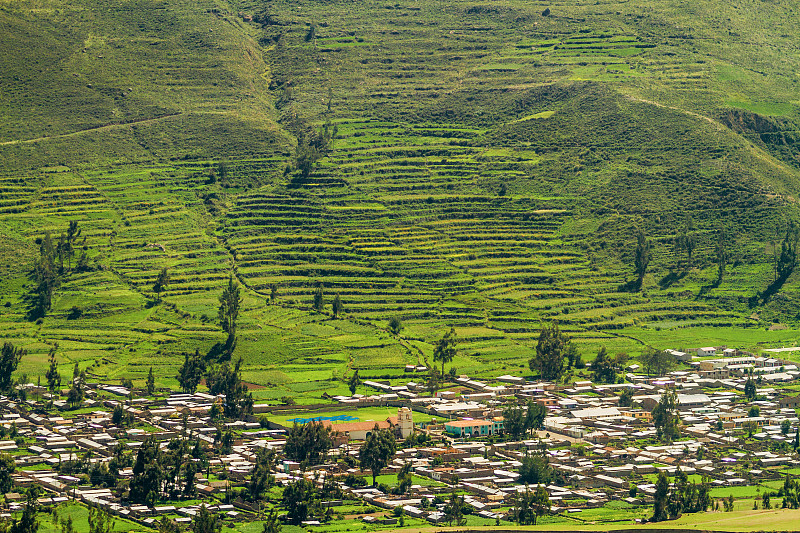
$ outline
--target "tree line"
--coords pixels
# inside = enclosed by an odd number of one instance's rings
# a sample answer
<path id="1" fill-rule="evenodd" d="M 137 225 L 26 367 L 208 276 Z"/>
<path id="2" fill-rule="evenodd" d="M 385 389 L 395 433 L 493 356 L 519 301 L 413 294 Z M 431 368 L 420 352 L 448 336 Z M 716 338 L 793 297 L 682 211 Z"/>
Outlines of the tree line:
<path id="1" fill-rule="evenodd" d="M 517 404 L 508 404 L 503 410 L 503 431 L 508 434 L 515 440 L 520 440 L 523 435 L 538 429 L 542 429 L 546 413 L 546 408 L 530 399 L 525 408 Z"/>
<path id="2" fill-rule="evenodd" d="M 570 336 L 559 327 L 557 322 L 543 324 L 539 332 L 535 355 L 528 360 L 529 367 L 540 379 L 555 382 L 569 379 L 573 371 L 585 368 L 586 364 Z M 441 371 L 431 366 L 425 386 L 432 393 L 436 392 L 445 376 L 445 365 L 454 361 L 459 352 L 458 348 L 459 340 L 455 329 L 451 327 L 434 345 L 433 356 L 434 363 L 441 363 Z M 611 355 L 605 347 L 601 346 L 591 364 L 591 377 L 594 382 L 612 384 L 621 382 L 621 373 L 628 360 L 628 354 L 623 352 Z M 639 358 L 648 374 L 663 375 L 673 369 L 677 363 L 675 357 L 667 352 L 648 348 Z M 352 394 L 360 381 L 357 369 L 348 382 Z M 398 333 L 402 326 L 398 318 L 390 321 L 390 330 Z M 449 374 L 453 380 L 457 374 L 455 367 L 451 367 Z"/>
<path id="3" fill-rule="evenodd" d="M 90 269 L 85 236 L 79 244 L 79 239 L 82 233 L 77 221 L 70 221 L 66 231 L 61 233 L 55 241 L 50 232 L 45 232 L 43 236 L 35 240 L 39 248 L 39 254 L 30 273 L 31 291 L 26 297 L 27 302 L 29 319 L 38 319 L 43 317 L 51 310 L 54 293 L 65 276 L 74 272 L 82 272 Z M 82 250 L 73 269 L 73 260 L 79 247 Z"/>
<path id="4" fill-rule="evenodd" d="M 703 478 L 700 484 L 694 482 L 689 483 L 687 475 L 678 467 L 676 471 L 674 484 L 670 485 L 669 476 L 663 471 L 659 472 L 656 483 L 652 521 L 656 522 L 680 517 L 683 512 L 704 512 L 712 505 L 712 499 L 710 495 L 710 484 L 708 478 Z"/>
<path id="5" fill-rule="evenodd" d="M 326 427 L 322 422 L 313 420 L 305 424 L 295 423 L 287 432 L 284 453 L 288 459 L 298 462 L 302 470 L 321 463 L 326 459 L 328 451 L 333 447 L 333 438 L 332 431 L 335 432 L 335 428 Z M 371 470 L 373 477 L 373 484 L 376 484 L 377 478 L 382 470 L 387 467 L 397 448 L 397 444 L 393 432 L 388 429 L 380 429 L 376 423 L 374 428 L 368 433 L 365 441 L 359 451 L 359 465 L 362 470 Z"/>
<path id="6" fill-rule="evenodd" d="M 254 401 L 247 385 L 243 383 L 241 376 L 241 368 L 243 360 L 240 356 L 232 366 L 227 360 L 219 364 L 208 364 L 197 349 L 193 355 L 185 354 L 183 363 L 179 368 L 176 378 L 183 392 L 191 394 L 195 393 L 202 379 L 206 378 L 206 385 L 210 393 L 216 395 L 223 395 L 225 399 L 222 408 L 222 415 L 231 418 L 238 418 L 252 413 Z"/>
<path id="7" fill-rule="evenodd" d="M 556 322 L 543 324 L 539 333 L 535 354 L 529 361 L 529 368 L 544 380 L 557 382 L 567 378 L 574 369 L 583 369 L 586 365 L 572 340 L 568 334 L 561 330 Z M 621 353 L 611 356 L 605 347 L 600 347 L 591 368 L 592 378 L 595 382 L 612 384 L 618 382 L 618 374 L 628 359 L 627 354 Z"/>
<path id="8" fill-rule="evenodd" d="M 797 267 L 797 249 L 800 242 L 800 227 L 793 221 L 789 221 L 782 233 L 782 239 L 780 235 L 771 241 L 773 276 L 772 282 L 756 297 L 765 300 L 780 289 Z M 690 216 L 685 222 L 679 233 L 671 241 L 676 260 L 672 268 L 686 272 L 693 268 L 698 242 L 698 230 Z M 637 228 L 635 236 L 636 242 L 633 252 L 633 271 L 636 278 L 627 285 L 635 290 L 641 290 L 652 259 L 653 241 L 647 237 L 642 228 Z M 731 249 L 734 241 L 725 228 L 719 228 L 716 233 L 713 262 L 716 266 L 716 277 L 711 287 L 718 287 L 723 282 L 727 268 L 733 256 Z"/>

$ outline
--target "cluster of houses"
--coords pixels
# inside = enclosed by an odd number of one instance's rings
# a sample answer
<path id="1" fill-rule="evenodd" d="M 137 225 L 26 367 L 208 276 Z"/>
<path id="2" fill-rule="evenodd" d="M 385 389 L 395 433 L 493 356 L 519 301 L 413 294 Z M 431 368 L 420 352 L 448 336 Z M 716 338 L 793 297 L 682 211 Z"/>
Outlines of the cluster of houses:
<path id="1" fill-rule="evenodd" d="M 377 394 L 335 398 L 347 421 L 327 420 L 335 445 L 328 462 L 301 472 L 300 465 L 282 457 L 286 428 L 254 419 L 224 424 L 237 434 L 229 453 L 219 453 L 214 440 L 220 429 L 208 416 L 216 397 L 208 394 L 172 394 L 157 400 L 138 398 L 122 387 L 95 384 L 87 392 L 87 405 L 96 410 L 52 416 L 36 414 L 37 399 L 20 402 L 0 399 L 0 423 L 14 438 L 0 442 L 0 452 L 11 453 L 18 467 L 13 479 L 17 492 L 6 495 L 10 512 L 22 505 L 19 489 L 35 484 L 49 492 L 39 502 L 47 507 L 72 498 L 103 507 L 120 516 L 154 527 L 162 514 L 187 524 L 198 511 L 197 505 L 134 505 L 123 501 L 116 490 L 85 485 L 85 478 L 60 472 L 59 465 L 81 458 L 93 463 L 110 461 L 118 442 L 134 452 L 151 435 L 164 446 L 171 440 L 189 435 L 204 444 L 211 454 L 209 470 L 196 475 L 196 490 L 213 511 L 230 520 L 246 520 L 253 516 L 252 504 L 223 497 L 232 486 L 246 484 L 261 449 L 273 449 L 281 459 L 273 474 L 282 484 L 304 476 L 321 485 L 332 476 L 348 499 L 359 499 L 382 511 L 361 514 L 367 522 L 389 524 L 397 518 L 387 513 L 401 507 L 406 515 L 437 523 L 446 520 L 443 501 L 454 488 L 467 492 L 465 499 L 477 515 L 494 521 L 508 518 L 504 511 L 526 487 L 519 471 L 528 455 L 535 453 L 547 457 L 552 474 L 546 486 L 553 512 L 579 513 L 617 498 L 632 504 L 649 504 L 655 491 L 652 475 L 658 472 L 700 474 L 718 488 L 780 478 L 780 469 L 800 465 L 791 447 L 799 423 L 795 409 L 800 407 L 800 396 L 787 395 L 778 388 L 783 375 L 797 377 L 796 366 L 769 353 L 762 356 L 711 348 L 696 350 L 697 358 L 686 359 L 683 351 L 672 354 L 689 367 L 657 378 L 641 374 L 635 364 L 629 367 L 625 383 L 607 385 L 578 380 L 566 386 L 505 375 L 487 383 L 464 376 L 457 378 L 458 392 L 445 390 L 434 396 L 424 396 L 414 381 L 401 386 L 375 381 L 364 382 Z M 395 495 L 375 487 L 348 487 L 343 481 L 348 474 L 369 477 L 356 466 L 360 444 L 376 426 L 396 432 L 398 443 L 417 432 L 427 432 L 429 446 L 399 449 L 383 473 L 392 474 L 410 463 L 418 480 L 405 494 Z M 503 407 L 511 400 L 520 403 L 534 402 L 547 409 L 543 428 L 514 443 L 496 436 L 503 433 Z M 676 390 L 683 438 L 672 444 L 656 444 L 651 412 L 667 388 Z M 358 406 L 396 405 L 398 415 L 377 421 L 358 421 Z M 135 424 L 125 427 L 113 424 L 111 412 L 120 404 Z M 758 379 L 757 400 L 740 402 L 747 379 Z M 748 426 L 759 448 L 742 444 L 742 427 Z M 423 424 L 413 422 L 415 412 L 434 416 L 433 421 Z M 620 405 L 621 392 L 630 389 L 630 402 Z M 134 472 L 130 468 L 119 470 L 119 478 L 131 478 Z M 255 406 L 269 418 L 270 405 Z M 341 501 L 326 502 L 335 509 Z"/>

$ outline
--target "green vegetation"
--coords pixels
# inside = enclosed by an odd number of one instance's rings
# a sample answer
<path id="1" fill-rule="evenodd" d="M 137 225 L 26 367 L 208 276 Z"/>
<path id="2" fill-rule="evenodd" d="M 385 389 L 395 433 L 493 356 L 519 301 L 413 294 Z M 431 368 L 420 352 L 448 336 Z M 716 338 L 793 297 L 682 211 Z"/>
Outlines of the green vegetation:
<path id="1" fill-rule="evenodd" d="M 565 360 L 574 348 L 569 337 L 561 331 L 556 323 L 544 325 L 540 331 L 536 348 L 536 354 L 529 362 L 530 369 L 537 372 L 541 379 L 553 381 L 559 381 L 565 369 L 564 366 Z M 573 360 L 573 356 L 569 356 L 569 363 L 571 367 Z"/>
<path id="2" fill-rule="evenodd" d="M 28 4 L 14 0 L 4 3 L 0 41 L 0 108 L 0 326 L 7 341 L 26 352 L 17 372 L 56 378 L 78 364 L 89 380 L 128 378 L 143 387 L 152 368 L 153 386 L 195 390 L 208 362 L 218 367 L 220 350 L 241 358 L 242 385 L 257 401 L 317 403 L 328 395 L 347 394 L 356 369 L 360 379 L 400 379 L 405 365 L 446 366 L 471 376 L 529 373 L 542 324 L 557 323 L 581 357 L 593 357 L 601 348 L 637 357 L 652 348 L 724 344 L 750 349 L 798 343 L 800 304 L 796 267 L 798 164 L 797 58 L 790 53 L 799 28 L 793 5 L 782 0 L 763 8 L 714 1 L 688 7 L 677 1 L 547 6 L 465 0 L 412 4 L 285 2 L 97 2 Z M 459 345 L 443 352 L 438 345 L 451 330 Z M 779 322 L 789 329 L 766 331 Z"/>
<path id="3" fill-rule="evenodd" d="M 372 422 L 385 421 L 387 418 L 397 416 L 397 409 L 389 407 L 362 407 L 357 410 L 350 407 L 338 410 L 332 410 L 322 409 L 310 411 L 296 409 L 291 406 L 287 406 L 285 411 L 281 410 L 274 414 L 269 415 L 269 420 L 285 427 L 292 427 L 294 418 L 311 418 L 336 417 L 334 416 L 345 414 L 357 417 L 359 422 Z M 440 421 L 444 419 L 426 413 L 414 412 L 413 419 L 415 423 L 428 422 L 432 420 Z M 332 421 L 332 430 L 336 430 L 337 421 Z"/>
<path id="4" fill-rule="evenodd" d="M 287 435 L 285 449 L 286 457 L 301 464 L 301 468 L 305 469 L 306 466 L 319 464 L 327 455 L 328 450 L 332 447 L 333 443 L 330 437 L 330 431 L 320 422 L 312 422 L 306 424 L 300 425 L 296 423 L 288 430 Z"/>
<path id="5" fill-rule="evenodd" d="M 364 444 L 359 451 L 359 464 L 362 471 L 370 470 L 373 478 L 373 486 L 377 485 L 377 478 L 380 473 L 389 463 L 394 455 L 396 448 L 396 444 L 394 436 L 391 431 L 384 429 L 378 429 L 377 423 L 374 429 L 367 436 Z"/>
<path id="6" fill-rule="evenodd" d="M 69 503 L 56 507 L 57 513 L 49 517 L 45 514 L 39 514 L 37 518 L 39 521 L 38 533 L 62 533 L 62 526 L 58 518 L 66 519 L 68 517 L 72 518 L 73 527 L 76 532 L 83 533 L 89 533 L 90 529 L 89 521 L 90 513 L 89 509 L 82 505 L 75 503 Z M 128 520 L 121 518 L 117 518 L 113 521 L 111 531 L 116 532 L 128 532 L 133 531 L 140 532 L 149 531 L 150 529 L 133 521 Z"/>

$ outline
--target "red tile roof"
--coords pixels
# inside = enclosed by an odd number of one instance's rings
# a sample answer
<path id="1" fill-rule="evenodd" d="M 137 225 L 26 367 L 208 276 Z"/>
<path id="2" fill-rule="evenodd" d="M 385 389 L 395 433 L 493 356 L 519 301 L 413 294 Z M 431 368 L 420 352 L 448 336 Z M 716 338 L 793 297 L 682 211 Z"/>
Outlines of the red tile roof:
<path id="1" fill-rule="evenodd" d="M 446 422 L 445 423 L 446 426 L 462 428 L 467 427 L 483 426 L 492 424 L 493 423 L 487 420 L 480 419 L 478 420 L 461 420 Z"/>
<path id="2" fill-rule="evenodd" d="M 334 424 L 328 420 L 323 421 L 323 424 L 334 432 L 347 433 L 357 431 L 372 431 L 377 423 L 379 429 L 388 429 L 397 424 L 395 419 L 395 424 L 391 424 L 392 418 L 390 418 L 385 421 L 350 422 Z"/>

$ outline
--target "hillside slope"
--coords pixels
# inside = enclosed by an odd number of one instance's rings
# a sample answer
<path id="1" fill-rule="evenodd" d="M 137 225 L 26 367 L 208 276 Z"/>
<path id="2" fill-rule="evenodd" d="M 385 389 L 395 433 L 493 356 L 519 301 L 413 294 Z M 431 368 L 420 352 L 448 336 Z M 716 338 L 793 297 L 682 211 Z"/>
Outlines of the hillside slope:
<path id="1" fill-rule="evenodd" d="M 557 320 L 577 338 L 586 359 L 601 345 L 634 353 L 658 338 L 654 331 L 693 328 L 673 336 L 675 343 L 706 343 L 707 327 L 749 327 L 746 344 L 795 342 L 795 332 L 764 332 L 771 322 L 795 324 L 800 314 L 796 274 L 775 286 L 774 263 L 799 192 L 797 19 L 790 1 L 772 2 L 769 14 L 752 2 L 660 2 L 618 3 L 473 1 L 412 3 L 281 1 L 251 3 L 142 1 L 66 4 L 43 0 L 35 5 L 12 1 L 0 5 L 0 160 L 1 309 L 4 334 L 31 351 L 24 370 L 39 374 L 49 346 L 57 342 L 65 368 L 77 361 L 99 376 L 143 376 L 151 363 L 167 385 L 186 351 L 207 350 L 223 337 L 215 323 L 217 298 L 231 268 L 248 289 L 238 350 L 246 359 L 247 376 L 265 398 L 342 391 L 341 377 L 359 367 L 362 377 L 394 375 L 406 364 L 429 361 L 433 342 L 454 325 L 463 351 L 453 364 L 464 372 L 524 371 L 542 321 Z M 70 220 L 79 220 L 91 264 L 87 272 L 65 274 L 49 315 L 37 323 L 24 317 L 37 236 L 63 233 Z M 324 123 L 336 135 L 308 176 L 295 169 L 295 154 Z M 634 288 L 633 253 L 639 228 L 652 240 L 653 257 L 641 291 Z M 338 293 L 345 304 L 344 320 L 311 311 L 312 295 L 322 286 L 328 303 Z M 173 277 L 163 303 L 153 304 L 151 284 L 164 265 Z M 688 230 L 696 243 L 691 263 L 674 241 Z M 719 242 L 729 257 L 723 282 L 716 284 Z M 385 331 L 391 316 L 404 321 L 399 337 Z M 277 306 L 267 304 L 272 284 L 278 288 Z"/>

